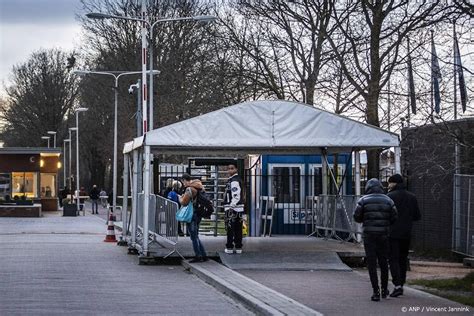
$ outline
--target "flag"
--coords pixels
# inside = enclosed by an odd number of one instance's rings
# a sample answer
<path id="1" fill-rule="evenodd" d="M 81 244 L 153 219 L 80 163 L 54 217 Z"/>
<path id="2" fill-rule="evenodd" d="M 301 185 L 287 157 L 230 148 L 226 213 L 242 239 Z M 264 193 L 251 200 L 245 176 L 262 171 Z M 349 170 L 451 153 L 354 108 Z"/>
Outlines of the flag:
<path id="1" fill-rule="evenodd" d="M 466 111 L 467 97 L 467 92 L 464 78 L 463 74 L 463 70 L 462 66 L 460 53 L 458 43 L 456 35 L 454 39 L 455 41 L 455 53 L 454 51 L 455 59 L 455 68 L 457 73 L 458 73 L 461 102 L 463 113 Z"/>
<path id="2" fill-rule="evenodd" d="M 432 44 L 431 69 L 432 84 L 434 96 L 434 109 L 436 113 L 440 113 L 440 105 L 441 101 L 440 94 L 439 84 L 441 80 L 441 73 L 437 56 L 434 43 L 433 34 L 432 32 L 432 38 L 431 36 Z"/>
<path id="3" fill-rule="evenodd" d="M 409 40 L 407 41 L 408 47 L 408 71 L 409 91 L 409 104 L 411 108 L 413 114 L 416 114 L 416 103 L 415 88 L 413 76 L 413 71 L 411 58 L 410 51 Z"/>

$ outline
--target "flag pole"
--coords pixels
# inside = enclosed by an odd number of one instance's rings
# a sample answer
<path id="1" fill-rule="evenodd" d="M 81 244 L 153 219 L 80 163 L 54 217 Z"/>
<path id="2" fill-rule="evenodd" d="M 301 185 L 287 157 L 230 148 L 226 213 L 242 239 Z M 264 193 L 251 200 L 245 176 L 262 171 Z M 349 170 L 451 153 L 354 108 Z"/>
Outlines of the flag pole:
<path id="1" fill-rule="evenodd" d="M 457 93 L 456 89 L 457 83 L 457 60 L 458 56 L 456 55 L 460 52 L 457 51 L 456 40 L 456 32 L 455 23 L 453 20 L 453 38 L 454 66 L 453 70 L 454 74 L 454 85 L 453 89 L 454 95 L 453 99 L 454 101 L 454 120 L 457 120 Z M 455 145 L 455 174 L 458 174 L 460 171 L 460 158 L 459 156 L 460 152 L 459 143 L 457 138 L 457 134 L 455 131 L 455 141 L 454 139 Z"/>
<path id="2" fill-rule="evenodd" d="M 455 23 L 453 20 L 453 50 L 454 54 L 453 55 L 454 59 L 453 63 L 454 83 L 453 91 L 454 93 L 454 99 L 453 97 L 454 105 L 454 120 L 458 119 L 457 118 L 457 94 L 456 90 L 457 82 L 457 62 L 456 35 L 456 30 Z"/>
<path id="3" fill-rule="evenodd" d="M 434 77 L 433 70 L 433 48 L 431 51 L 431 77 L 430 92 L 431 110 L 430 119 L 433 124 L 434 124 L 434 103 L 433 88 L 434 82 L 433 75 Z M 434 31 L 432 30 L 430 30 L 431 34 L 431 44 L 433 47 L 433 35 Z"/>
<path id="4" fill-rule="evenodd" d="M 408 87 L 407 88 L 408 93 L 407 104 L 407 127 L 410 127 L 411 109 L 411 104 L 410 99 L 411 101 L 411 96 L 410 79 L 410 70 L 411 72 L 410 65 L 410 46 L 409 39 L 407 36 L 407 50 L 409 63 L 408 66 L 408 78 L 407 83 Z"/>
<path id="5" fill-rule="evenodd" d="M 390 82 L 390 78 L 388 81 L 388 101 L 387 99 L 388 105 L 387 111 L 388 125 L 388 131 L 390 131 L 391 125 L 391 95 Z"/>

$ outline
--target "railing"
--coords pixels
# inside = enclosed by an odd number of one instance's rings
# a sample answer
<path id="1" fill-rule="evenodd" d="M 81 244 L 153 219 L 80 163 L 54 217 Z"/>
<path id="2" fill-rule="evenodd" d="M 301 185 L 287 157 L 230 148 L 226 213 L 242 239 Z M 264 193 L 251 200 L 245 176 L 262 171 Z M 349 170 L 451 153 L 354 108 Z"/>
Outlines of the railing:
<path id="1" fill-rule="evenodd" d="M 453 232 L 452 251 L 469 256 L 474 256 L 474 175 L 464 175 L 456 174 L 454 177 L 453 204 Z"/>
<path id="2" fill-rule="evenodd" d="M 166 258 L 175 252 L 182 258 L 184 258 L 177 249 L 178 239 L 178 223 L 176 219 L 176 213 L 178 210 L 178 204 L 161 196 L 151 195 L 150 196 L 148 218 L 149 218 L 148 225 L 149 225 L 148 234 L 144 234 L 143 230 L 144 214 L 144 194 L 140 193 L 138 196 L 137 219 L 137 244 L 142 247 L 143 245 L 143 238 L 147 237 L 151 243 L 155 243 L 162 247 L 170 250 L 170 252 L 163 257 Z"/>
<path id="3" fill-rule="evenodd" d="M 358 196 L 348 195 L 343 196 L 331 195 L 320 195 L 317 197 L 308 197 L 307 201 L 311 204 L 309 217 L 311 218 L 312 232 L 310 236 L 315 235 L 319 237 L 329 238 L 333 238 L 346 241 L 360 242 L 361 238 L 362 229 L 361 225 L 355 222 L 353 218 L 353 213 L 356 207 Z"/>
<path id="4" fill-rule="evenodd" d="M 180 257 L 184 259 L 184 258 L 177 249 L 178 239 L 178 222 L 176 219 L 176 214 L 178 210 L 178 204 L 175 202 L 167 199 L 160 196 L 156 196 L 156 207 L 153 209 L 156 210 L 155 216 L 154 223 L 155 230 L 153 232 L 155 237 L 155 241 L 164 247 L 166 247 L 169 245 L 173 247 L 171 252 L 167 254 L 164 258 L 166 258 L 172 254 L 177 253 Z M 162 241 L 167 244 L 168 245 L 163 245 Z"/>

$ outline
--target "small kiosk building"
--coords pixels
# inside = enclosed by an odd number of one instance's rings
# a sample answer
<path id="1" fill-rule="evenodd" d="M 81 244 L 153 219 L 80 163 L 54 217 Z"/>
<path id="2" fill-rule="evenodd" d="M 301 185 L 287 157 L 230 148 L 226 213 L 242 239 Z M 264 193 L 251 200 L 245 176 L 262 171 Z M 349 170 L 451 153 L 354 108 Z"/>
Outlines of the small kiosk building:
<path id="1" fill-rule="evenodd" d="M 0 148 L 0 199 L 4 200 L 9 199 L 25 199 L 32 200 L 36 203 L 40 203 L 42 207 L 42 211 L 57 211 L 58 179 L 58 172 L 62 167 L 60 158 L 61 150 L 54 148 L 33 148 L 29 147 L 25 148 L 10 147 L 8 148 Z"/>

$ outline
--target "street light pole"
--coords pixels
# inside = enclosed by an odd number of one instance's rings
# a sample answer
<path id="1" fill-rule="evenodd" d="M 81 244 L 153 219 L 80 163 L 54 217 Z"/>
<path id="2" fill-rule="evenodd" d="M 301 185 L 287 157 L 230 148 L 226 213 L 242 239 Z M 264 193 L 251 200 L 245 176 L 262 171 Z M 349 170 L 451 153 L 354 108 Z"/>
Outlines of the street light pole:
<path id="1" fill-rule="evenodd" d="M 53 131 L 47 131 L 48 134 L 53 135 L 54 142 L 52 143 L 54 144 L 53 148 L 56 148 L 56 136 L 57 132 Z"/>
<path id="2" fill-rule="evenodd" d="M 47 140 L 48 148 L 50 148 L 50 137 L 48 136 L 43 136 L 41 137 L 43 140 Z"/>
<path id="3" fill-rule="evenodd" d="M 79 173 L 79 121 L 78 116 L 79 112 L 83 112 L 88 110 L 88 108 L 78 108 L 75 110 L 76 120 L 76 178 L 76 194 L 77 192 L 76 200 L 77 206 L 76 204 L 76 209 L 79 214 L 80 208 L 80 198 L 79 200 L 80 193 L 80 189 L 79 182 L 80 184 Z M 83 214 L 85 217 L 85 206 L 83 209 Z"/>
<path id="4" fill-rule="evenodd" d="M 66 164 L 66 143 L 70 143 L 71 141 L 71 139 L 64 139 L 63 142 L 63 187 L 66 187 L 67 181 Z M 71 152 L 69 152 L 69 155 L 71 155 Z"/>
<path id="5" fill-rule="evenodd" d="M 116 208 L 117 184 L 117 149 L 118 135 L 117 128 L 118 106 L 118 85 L 120 77 L 126 75 L 141 74 L 141 71 L 124 72 L 114 73 L 115 72 L 95 71 L 77 70 L 73 73 L 80 75 L 91 74 L 112 76 L 115 80 L 114 91 L 114 125 L 113 162 L 113 181 L 112 212 L 116 213 L 115 212 Z M 154 71 L 149 73 L 159 74 L 159 71 Z"/>
<path id="6" fill-rule="evenodd" d="M 73 128 L 69 128 L 69 141 L 70 139 L 69 146 L 69 190 L 73 190 L 72 185 L 72 137 L 71 132 L 73 131 L 77 131 L 77 128 L 75 127 L 71 127 Z"/>

